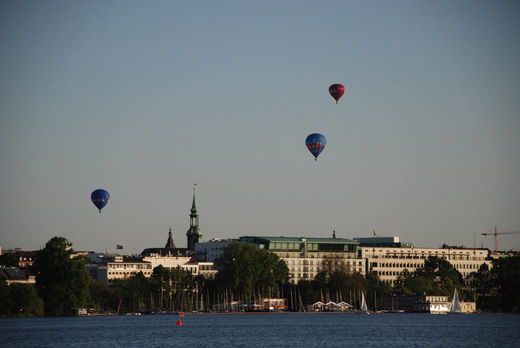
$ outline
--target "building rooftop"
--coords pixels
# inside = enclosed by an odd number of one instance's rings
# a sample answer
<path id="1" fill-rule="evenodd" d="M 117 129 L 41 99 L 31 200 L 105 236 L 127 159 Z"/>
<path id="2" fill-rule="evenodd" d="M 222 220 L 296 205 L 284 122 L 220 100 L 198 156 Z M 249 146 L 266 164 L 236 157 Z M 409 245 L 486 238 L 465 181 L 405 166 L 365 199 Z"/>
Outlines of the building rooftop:
<path id="1" fill-rule="evenodd" d="M 386 237 L 373 236 L 371 237 L 356 237 L 353 239 L 359 242 L 360 246 L 365 247 L 371 246 L 378 247 L 409 247 L 413 248 L 415 246 L 411 243 L 405 242 L 401 242 L 398 236 Z"/>
<path id="2" fill-rule="evenodd" d="M 341 238 L 320 238 L 298 237 L 286 237 L 282 236 L 278 237 L 262 236 L 239 236 L 240 241 L 253 241 L 278 242 L 296 242 L 300 243 L 304 242 L 308 243 L 329 244 L 358 244 L 358 242 L 354 240 L 347 239 Z"/>
<path id="3" fill-rule="evenodd" d="M 4 276 L 6 280 L 25 280 L 26 278 L 25 274 L 17 267 L 3 267 L 1 268 L 0 269 L 0 273 Z"/>

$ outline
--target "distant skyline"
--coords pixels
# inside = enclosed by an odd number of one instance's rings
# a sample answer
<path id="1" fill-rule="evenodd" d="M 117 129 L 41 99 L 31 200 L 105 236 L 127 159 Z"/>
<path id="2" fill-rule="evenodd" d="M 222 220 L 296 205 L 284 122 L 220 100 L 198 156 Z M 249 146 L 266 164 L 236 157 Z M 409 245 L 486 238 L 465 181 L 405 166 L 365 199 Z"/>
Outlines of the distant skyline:
<path id="1" fill-rule="evenodd" d="M 419 246 L 463 245 L 494 248 L 494 238 L 480 235 L 497 225 L 500 231 L 520 231 L 520 26 L 518 1 L 261 1 L 178 2 L 166 1 L 4 1 L 0 4 L 0 245 L 5 249 L 17 248 L 37 249 L 54 236 L 64 236 L 79 250 L 114 251 L 117 243 L 123 245 L 125 253 L 140 253 L 144 248 L 164 245 L 171 225 L 177 247 L 185 247 L 194 180 L 204 240 L 252 235 L 329 237 L 335 229 L 337 237 L 371 236 L 374 229 L 379 236 L 395 236 Z M 304 145 L 306 136 L 316 131 L 327 136 L 327 145 L 316 163 Z M 91 191 L 100 188 L 110 191 L 111 200 L 100 215 L 90 200 Z M 520 235 L 499 236 L 499 249 L 520 249 Z M 337 105 L 327 90 L 332 83 L 344 83 L 346 92 Z"/>

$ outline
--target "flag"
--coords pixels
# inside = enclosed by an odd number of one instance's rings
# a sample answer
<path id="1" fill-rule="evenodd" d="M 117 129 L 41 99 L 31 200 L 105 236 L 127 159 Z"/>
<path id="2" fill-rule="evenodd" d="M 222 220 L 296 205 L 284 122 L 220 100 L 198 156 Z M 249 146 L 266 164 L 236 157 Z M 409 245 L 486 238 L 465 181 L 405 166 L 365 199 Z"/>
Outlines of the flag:
<path id="1" fill-rule="evenodd" d="M 123 249 L 123 246 L 118 244 L 116 244 L 116 249 Z"/>

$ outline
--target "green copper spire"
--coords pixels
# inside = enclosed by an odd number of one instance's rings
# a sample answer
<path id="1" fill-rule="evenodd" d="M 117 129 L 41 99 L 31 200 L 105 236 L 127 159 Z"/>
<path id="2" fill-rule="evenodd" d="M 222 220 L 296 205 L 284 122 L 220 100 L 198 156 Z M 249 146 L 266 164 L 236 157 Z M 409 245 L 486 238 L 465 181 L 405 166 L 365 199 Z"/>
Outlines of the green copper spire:
<path id="1" fill-rule="evenodd" d="M 196 183 L 193 188 L 193 199 L 191 211 L 191 215 L 197 215 L 198 217 L 198 211 L 196 206 L 195 193 L 195 189 Z"/>
<path id="2" fill-rule="evenodd" d="M 193 198 L 192 207 L 190 213 L 190 227 L 186 234 L 187 238 L 187 246 L 189 250 L 194 250 L 195 244 L 202 242 L 202 232 L 199 226 L 199 217 L 198 210 L 196 206 L 195 194 L 195 190 L 196 184 L 194 184 L 193 191 Z"/>

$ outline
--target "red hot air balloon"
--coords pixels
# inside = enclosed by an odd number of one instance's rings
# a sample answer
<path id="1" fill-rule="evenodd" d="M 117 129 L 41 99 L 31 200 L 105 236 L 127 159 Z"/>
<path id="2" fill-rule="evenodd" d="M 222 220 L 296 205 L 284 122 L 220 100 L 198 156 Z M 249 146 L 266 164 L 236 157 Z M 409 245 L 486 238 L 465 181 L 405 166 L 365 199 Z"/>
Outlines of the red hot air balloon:
<path id="1" fill-rule="evenodd" d="M 345 87 L 341 84 L 334 84 L 329 87 L 329 92 L 334 99 L 336 100 L 336 105 L 341 97 L 342 97 L 345 92 Z"/>

